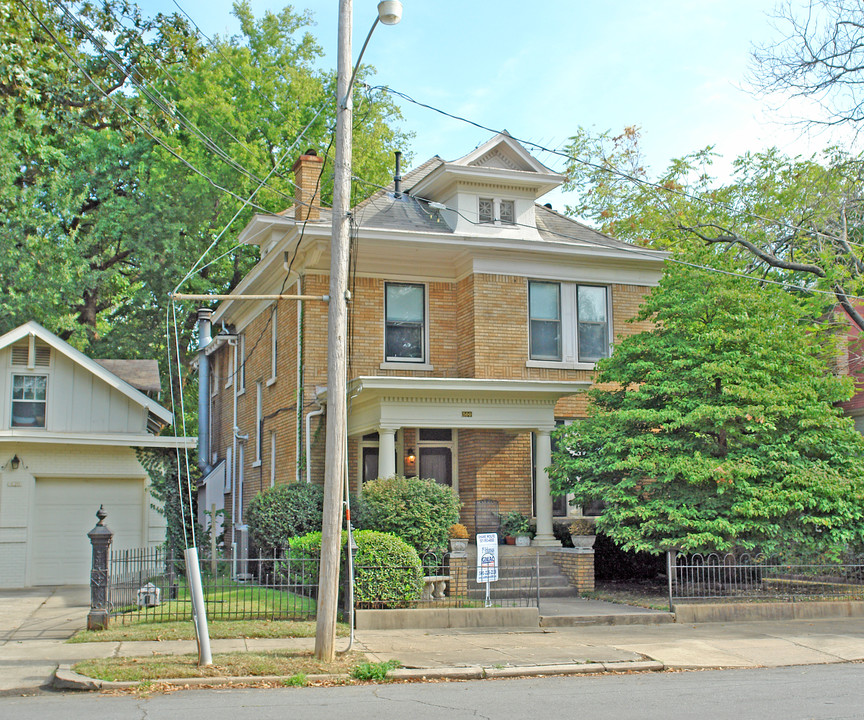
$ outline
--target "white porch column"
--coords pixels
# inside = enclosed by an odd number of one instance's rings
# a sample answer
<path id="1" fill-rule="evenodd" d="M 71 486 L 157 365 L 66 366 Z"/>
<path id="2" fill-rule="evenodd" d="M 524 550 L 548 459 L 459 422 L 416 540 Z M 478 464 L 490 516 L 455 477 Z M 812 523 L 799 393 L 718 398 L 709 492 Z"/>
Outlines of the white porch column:
<path id="1" fill-rule="evenodd" d="M 385 478 L 390 477 L 396 474 L 395 436 L 396 430 L 389 428 L 379 428 L 379 449 L 378 458 L 379 468 L 378 475 Z"/>
<path id="2" fill-rule="evenodd" d="M 539 546 L 557 546 L 561 543 L 555 539 L 553 531 L 553 503 L 550 491 L 550 481 L 546 469 L 551 463 L 551 439 L 549 430 L 537 429 L 536 434 L 536 450 L 535 455 L 536 487 L 535 506 L 537 526 L 536 534 L 532 544 Z"/>

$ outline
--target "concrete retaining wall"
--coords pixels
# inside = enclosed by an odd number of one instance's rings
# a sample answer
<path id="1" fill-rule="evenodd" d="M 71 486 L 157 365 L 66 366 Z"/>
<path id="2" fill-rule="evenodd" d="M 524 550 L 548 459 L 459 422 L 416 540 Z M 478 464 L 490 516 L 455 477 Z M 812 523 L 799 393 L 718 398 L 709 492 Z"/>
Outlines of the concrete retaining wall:
<path id="1" fill-rule="evenodd" d="M 754 621 L 763 620 L 789 620 L 856 617 L 864 617 L 864 601 L 807 601 L 801 602 L 752 603 L 698 604 L 675 604 L 674 609 L 677 622 L 683 623 Z"/>
<path id="2" fill-rule="evenodd" d="M 368 610 L 356 610 L 355 615 L 355 625 L 357 630 L 413 629 L 438 628 L 512 627 L 539 627 L 539 613 L 536 607 L 527 608 L 451 608 Z"/>

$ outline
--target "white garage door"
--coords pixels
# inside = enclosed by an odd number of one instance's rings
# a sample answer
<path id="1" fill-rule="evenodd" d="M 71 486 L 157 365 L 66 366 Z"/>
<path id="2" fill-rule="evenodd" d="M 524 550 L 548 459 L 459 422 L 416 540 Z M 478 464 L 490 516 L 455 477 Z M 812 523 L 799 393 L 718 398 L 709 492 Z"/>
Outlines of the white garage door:
<path id="1" fill-rule="evenodd" d="M 31 536 L 31 585 L 89 584 L 91 548 L 87 534 L 98 521 L 95 514 L 101 503 L 108 514 L 105 523 L 114 533 L 112 548 L 120 550 L 144 545 L 145 489 L 144 480 L 116 479 L 83 480 L 79 479 L 36 478 L 35 512 Z"/>

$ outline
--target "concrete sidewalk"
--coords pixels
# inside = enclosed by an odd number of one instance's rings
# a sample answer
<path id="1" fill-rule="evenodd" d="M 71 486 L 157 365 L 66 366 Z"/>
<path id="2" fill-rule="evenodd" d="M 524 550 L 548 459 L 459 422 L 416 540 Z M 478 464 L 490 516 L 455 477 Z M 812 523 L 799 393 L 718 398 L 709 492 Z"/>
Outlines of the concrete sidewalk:
<path id="1" fill-rule="evenodd" d="M 681 669 L 766 667 L 864 660 L 864 618 L 849 618 L 845 619 L 687 624 L 584 625 L 579 627 L 483 628 L 436 630 L 386 630 L 357 632 L 355 649 L 365 652 L 372 661 L 397 659 L 406 667 L 457 677 L 476 676 L 459 670 L 482 669 L 481 676 L 504 674 L 549 674 L 579 665 L 604 670 L 648 669 L 640 660 L 654 660 L 653 668 Z M 0 694 L 25 694 L 46 687 L 58 665 L 98 657 L 196 653 L 195 641 L 85 643 L 68 645 L 63 641 L 84 625 L 86 614 L 86 588 L 58 588 L 0 594 Z M 212 641 L 213 653 L 254 650 L 308 650 L 314 646 L 314 639 L 236 639 Z M 593 610 L 603 617 L 616 607 L 608 604 Z M 347 638 L 339 638 L 336 649 L 345 648 Z"/>

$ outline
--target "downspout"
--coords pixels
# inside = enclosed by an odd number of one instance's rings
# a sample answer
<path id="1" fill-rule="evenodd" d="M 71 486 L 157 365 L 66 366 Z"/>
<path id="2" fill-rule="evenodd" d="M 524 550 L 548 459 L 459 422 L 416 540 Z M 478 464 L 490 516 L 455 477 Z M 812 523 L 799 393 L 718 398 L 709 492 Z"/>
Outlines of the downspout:
<path id="1" fill-rule="evenodd" d="M 306 435 L 305 439 L 306 447 L 306 480 L 307 484 L 311 484 L 311 450 L 310 419 L 314 416 L 320 416 L 324 413 L 325 409 L 322 405 L 316 410 L 310 411 L 306 416 Z"/>
<path id="2" fill-rule="evenodd" d="M 238 434 L 237 420 L 238 418 L 237 408 L 238 404 L 236 376 L 237 376 L 236 368 L 237 354 L 237 343 L 235 339 L 233 345 L 234 361 L 232 367 L 235 376 L 231 378 L 232 382 L 233 396 L 232 442 L 232 465 L 231 469 L 232 487 L 232 544 L 236 544 L 235 531 L 238 526 L 237 519 L 237 487 L 238 479 L 236 471 L 237 464 Z"/>
<path id="3" fill-rule="evenodd" d="M 198 325 L 198 363 L 199 385 L 198 408 L 198 467 L 205 474 L 210 471 L 210 380 L 209 357 L 205 351 L 212 339 L 211 334 L 211 324 L 212 310 L 208 308 L 201 308 L 197 311 Z"/>
<path id="4" fill-rule="evenodd" d="M 304 306 L 303 300 L 298 300 L 296 307 L 297 334 L 296 365 L 296 407 L 295 470 L 295 480 L 298 484 L 301 480 L 301 452 L 303 437 L 302 433 L 303 423 L 303 404 L 304 399 L 303 376 L 303 328 Z M 302 294 L 301 279 L 298 275 L 296 295 Z"/>

